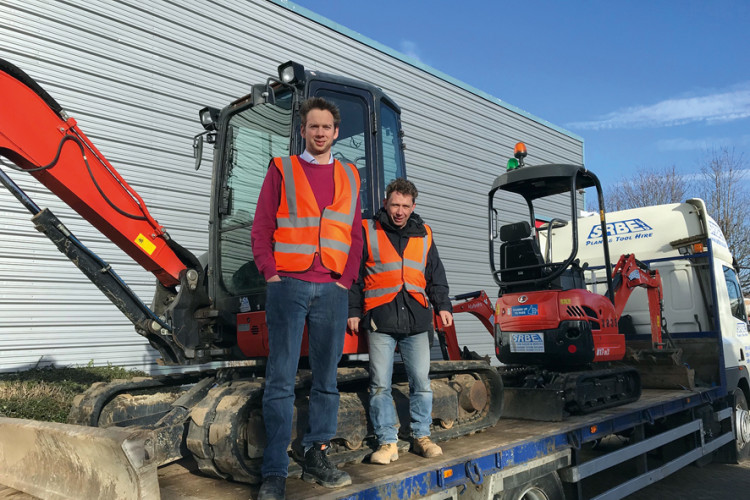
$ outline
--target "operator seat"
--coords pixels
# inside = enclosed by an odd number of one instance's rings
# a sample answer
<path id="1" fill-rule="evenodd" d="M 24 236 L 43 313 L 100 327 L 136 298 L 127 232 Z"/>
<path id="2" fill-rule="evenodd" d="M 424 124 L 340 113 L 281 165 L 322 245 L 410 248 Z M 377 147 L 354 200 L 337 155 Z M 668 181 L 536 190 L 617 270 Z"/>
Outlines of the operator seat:
<path id="1" fill-rule="evenodd" d="M 532 236 L 530 224 L 525 221 L 500 226 L 500 239 L 503 243 L 500 248 L 500 276 L 502 282 L 512 282 L 533 279 L 540 279 L 543 275 L 545 261 L 542 255 L 536 238 Z M 527 266 L 539 266 L 529 269 L 513 269 Z M 533 289 L 535 285 L 531 284 L 523 287 Z"/>

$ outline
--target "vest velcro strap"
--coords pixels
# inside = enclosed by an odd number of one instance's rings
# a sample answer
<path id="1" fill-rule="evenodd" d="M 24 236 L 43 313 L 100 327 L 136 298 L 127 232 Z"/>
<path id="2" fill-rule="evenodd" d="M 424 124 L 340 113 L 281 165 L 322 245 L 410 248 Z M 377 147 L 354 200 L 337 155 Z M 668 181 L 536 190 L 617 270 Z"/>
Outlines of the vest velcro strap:
<path id="1" fill-rule="evenodd" d="M 322 218 L 337 222 L 351 224 L 351 216 L 346 213 L 342 213 L 327 209 L 325 209 L 322 214 Z"/>
<path id="2" fill-rule="evenodd" d="M 426 295 L 424 288 L 408 283 L 405 283 L 405 287 L 407 291 L 414 291 Z"/>
<path id="3" fill-rule="evenodd" d="M 425 268 L 425 266 L 424 262 L 419 262 L 404 258 L 403 262 L 404 266 L 409 267 L 418 271 L 423 272 L 424 272 Z"/>

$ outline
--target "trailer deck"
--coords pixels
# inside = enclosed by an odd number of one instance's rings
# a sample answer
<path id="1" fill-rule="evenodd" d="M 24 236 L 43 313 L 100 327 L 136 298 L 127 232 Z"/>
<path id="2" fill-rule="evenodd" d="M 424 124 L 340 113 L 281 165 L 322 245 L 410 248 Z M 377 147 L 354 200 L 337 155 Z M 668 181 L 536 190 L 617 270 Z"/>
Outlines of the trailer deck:
<path id="1" fill-rule="evenodd" d="M 571 450 L 589 442 L 643 423 L 652 423 L 658 419 L 721 397 L 720 388 L 700 388 L 695 390 L 662 390 L 646 389 L 638 401 L 618 407 L 599 411 L 593 414 L 571 417 L 562 422 L 543 422 L 502 418 L 496 426 L 473 435 L 440 443 L 445 453 L 440 458 L 428 460 L 409 452 L 400 453 L 399 461 L 386 466 L 377 466 L 366 463 L 348 464 L 342 467 L 352 476 L 353 484 L 342 489 L 332 490 L 291 478 L 287 481 L 287 498 L 291 500 L 326 499 L 339 499 L 416 498 L 468 484 L 481 484 L 487 475 L 505 471 L 506 475 L 500 474 L 510 486 L 515 483 L 513 477 L 531 463 L 554 470 L 571 464 Z M 190 460 L 184 460 L 159 469 L 159 482 L 163 498 L 195 500 L 213 498 L 240 499 L 255 498 L 258 488 L 204 477 L 199 474 Z"/>

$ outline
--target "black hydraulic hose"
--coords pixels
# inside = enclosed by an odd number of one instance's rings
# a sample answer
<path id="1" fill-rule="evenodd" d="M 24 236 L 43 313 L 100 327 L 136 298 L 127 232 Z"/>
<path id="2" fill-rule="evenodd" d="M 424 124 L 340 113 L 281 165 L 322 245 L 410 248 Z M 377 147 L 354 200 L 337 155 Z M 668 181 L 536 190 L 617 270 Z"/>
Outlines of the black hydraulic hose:
<path id="1" fill-rule="evenodd" d="M 69 135 L 65 135 L 61 140 L 58 145 L 57 151 L 55 156 L 52 161 L 48 164 L 43 166 L 27 169 L 22 168 L 16 165 L 10 165 L 2 163 L 10 168 L 20 172 L 24 172 L 31 173 L 46 170 L 51 168 L 55 166 L 59 160 L 59 159 L 63 145 L 68 141 L 71 140 L 77 143 L 81 149 L 82 154 L 86 155 L 85 154 L 82 146 L 79 141 L 77 137 Z"/>
<path id="2" fill-rule="evenodd" d="M 462 294 L 459 294 L 452 297 L 449 297 L 450 300 L 462 300 L 474 298 L 479 297 L 481 294 L 481 289 L 480 291 L 470 292 Z"/>
<path id="3" fill-rule="evenodd" d="M 24 169 L 14 165 L 9 165 L 3 162 L 2 164 L 16 170 L 28 172 L 35 172 L 45 170 L 51 168 L 56 165 L 59 159 L 64 143 L 71 140 L 77 143 L 81 151 L 86 167 L 93 182 L 103 199 L 116 211 L 125 217 L 144 221 L 149 220 L 144 216 L 140 215 L 130 214 L 119 208 L 108 198 L 100 187 L 91 171 L 86 155 L 84 146 L 78 136 L 69 135 L 65 135 L 59 143 L 56 155 L 50 164 L 32 169 Z M 4 59 L 0 59 L 0 70 L 13 77 L 36 93 L 61 120 L 66 121 L 65 113 L 61 105 L 53 98 L 32 78 L 21 69 Z M 102 163 L 109 172 L 109 169 L 102 160 Z M 97 156 L 93 150 L 91 153 L 95 156 Z M 120 181 L 115 177 L 118 183 Z"/>
<path id="4" fill-rule="evenodd" d="M 65 235 L 69 241 L 70 241 L 83 252 L 89 255 L 96 263 L 100 265 L 101 272 L 105 272 L 111 276 L 115 281 L 119 283 L 120 287 L 143 312 L 163 328 L 172 332 L 172 327 L 165 322 L 150 309 L 121 278 L 107 262 L 103 260 L 86 246 L 75 236 L 68 231 Z"/>
<path id="5" fill-rule="evenodd" d="M 45 170 L 53 168 L 58 163 L 63 145 L 68 141 L 72 141 L 78 145 L 81 152 L 84 163 L 91 179 L 94 185 L 101 196 L 107 203 L 110 207 L 123 216 L 134 220 L 147 221 L 148 219 L 142 215 L 130 214 L 121 209 L 112 202 L 107 196 L 96 180 L 86 156 L 85 146 L 77 136 L 73 135 L 64 135 L 58 146 L 56 154 L 54 158 L 49 164 L 31 169 L 25 169 L 15 165 L 9 165 L 3 162 L 3 164 L 17 171 L 31 173 Z"/>
<path id="6" fill-rule="evenodd" d="M 200 270 L 202 266 L 198 258 L 194 254 L 172 239 L 165 233 L 164 235 L 164 239 L 167 245 L 175 254 L 185 266 L 193 269 Z"/>

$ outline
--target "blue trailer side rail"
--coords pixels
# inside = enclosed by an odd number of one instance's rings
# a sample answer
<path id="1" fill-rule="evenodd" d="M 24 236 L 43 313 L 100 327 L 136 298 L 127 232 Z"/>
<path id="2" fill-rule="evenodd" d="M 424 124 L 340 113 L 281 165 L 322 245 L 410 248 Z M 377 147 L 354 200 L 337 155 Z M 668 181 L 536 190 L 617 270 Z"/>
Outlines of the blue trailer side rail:
<path id="1" fill-rule="evenodd" d="M 574 452 L 588 442 L 600 439 L 611 434 L 626 432 L 642 425 L 652 424 L 662 418 L 722 400 L 727 390 L 717 387 L 692 390 L 644 390 L 640 401 L 588 415 L 571 417 L 562 422 L 544 422 L 502 418 L 496 426 L 471 436 L 442 443 L 444 455 L 439 459 L 427 460 L 405 452 L 398 461 L 388 466 L 377 466 L 366 463 L 345 465 L 344 469 L 352 475 L 353 485 L 334 491 L 313 488 L 299 481 L 289 481 L 287 498 L 302 499 L 312 498 L 373 500 L 378 499 L 414 499 L 452 490 L 461 491 L 464 487 L 481 486 L 493 476 L 503 476 L 507 487 L 515 486 L 520 479 L 514 479 L 514 471 L 527 472 L 526 467 L 541 462 L 548 464 L 536 473 L 553 472 L 561 468 L 576 465 L 571 458 Z M 548 457 L 555 458 L 545 462 Z"/>

